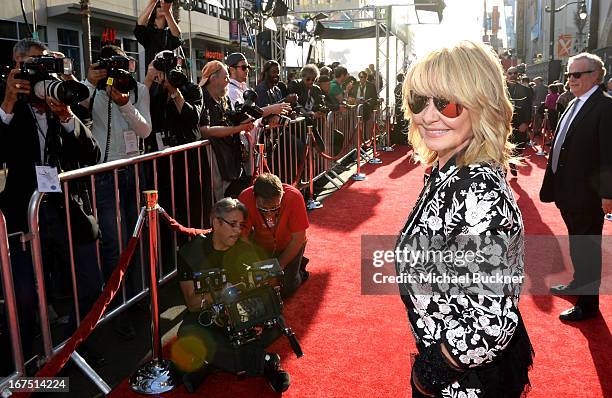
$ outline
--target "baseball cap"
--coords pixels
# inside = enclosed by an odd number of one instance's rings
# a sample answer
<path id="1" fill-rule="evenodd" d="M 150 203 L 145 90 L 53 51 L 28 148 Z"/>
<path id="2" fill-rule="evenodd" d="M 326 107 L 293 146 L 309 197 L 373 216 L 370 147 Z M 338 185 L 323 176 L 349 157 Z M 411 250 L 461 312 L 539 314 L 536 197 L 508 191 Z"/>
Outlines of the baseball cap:
<path id="1" fill-rule="evenodd" d="M 229 66 L 236 66 L 240 61 L 244 61 L 247 65 L 249 63 L 248 62 L 245 56 L 241 53 L 236 52 L 231 54 L 226 57 L 225 64 Z"/>
<path id="2" fill-rule="evenodd" d="M 210 61 L 203 67 L 199 84 L 201 87 L 205 86 L 210 76 L 224 68 L 224 64 L 217 60 L 212 60 L 214 61 Z"/>

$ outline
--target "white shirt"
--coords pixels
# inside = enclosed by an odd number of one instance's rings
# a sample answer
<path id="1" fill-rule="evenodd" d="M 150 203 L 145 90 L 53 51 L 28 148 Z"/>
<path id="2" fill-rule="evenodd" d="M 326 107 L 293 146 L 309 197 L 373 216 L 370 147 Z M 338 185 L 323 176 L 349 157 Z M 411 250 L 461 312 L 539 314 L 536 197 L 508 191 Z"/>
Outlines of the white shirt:
<path id="1" fill-rule="evenodd" d="M 230 79 L 228 90 L 228 96 L 230 100 L 232 109 L 237 102 L 241 104 L 244 103 L 243 93 L 250 88 L 248 86 L 245 82 L 239 82 L 234 79 Z"/>
<path id="2" fill-rule="evenodd" d="M 45 156 L 46 136 L 48 128 L 47 118 L 46 114 L 42 113 L 38 113 L 35 109 L 30 106 L 29 107 L 35 118 L 37 125 L 37 129 L 39 141 L 40 158 L 41 162 L 45 163 Z M 14 117 L 14 113 L 6 113 L 0 106 L 0 118 L 4 124 L 9 125 Z M 68 133 L 74 133 L 75 129 L 75 122 L 73 117 L 66 123 L 60 123 Z"/>
<path id="3" fill-rule="evenodd" d="M 124 133 L 130 131 L 134 132 L 139 139 L 147 138 L 151 132 L 150 99 L 149 91 L 145 85 L 141 83 L 137 83 L 138 99 L 135 105 L 133 105 L 135 99 L 134 92 L 130 92 L 130 97 L 128 102 L 124 106 L 120 106 L 114 102 L 111 103 L 111 129 L 109 155 L 107 161 L 128 158 L 135 155 L 126 153 L 126 140 Z M 108 132 L 107 123 L 109 98 L 105 90 L 97 90 L 93 106 L 92 113 L 93 124 L 92 129 L 92 133 L 99 145 L 102 152 L 100 163 L 103 163 L 105 152 Z M 88 80 L 82 81 L 88 88 L 90 92 L 90 98 L 83 101 L 80 104 L 88 108 L 90 99 L 96 89 Z"/>
<path id="4" fill-rule="evenodd" d="M 569 106 L 567 111 L 566 111 L 564 116 L 570 115 L 571 113 L 571 117 L 568 121 L 566 116 L 559 125 L 558 131 L 562 131 L 569 122 L 568 128 L 576 116 L 579 112 L 582 107 L 588 99 L 598 88 L 598 86 L 594 86 L 584 94 L 573 101 L 573 105 Z M 575 109 L 571 109 L 572 106 Z"/>

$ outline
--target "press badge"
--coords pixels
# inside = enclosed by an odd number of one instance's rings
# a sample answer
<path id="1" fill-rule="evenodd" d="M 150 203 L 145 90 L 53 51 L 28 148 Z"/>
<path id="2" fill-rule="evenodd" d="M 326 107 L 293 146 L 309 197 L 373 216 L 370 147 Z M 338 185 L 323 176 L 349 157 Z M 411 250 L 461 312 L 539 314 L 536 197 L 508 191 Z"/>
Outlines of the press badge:
<path id="1" fill-rule="evenodd" d="M 36 174 L 38 187 L 38 192 L 61 192 L 60 180 L 59 180 L 57 168 L 48 166 L 35 166 L 36 170 Z"/>
<path id="2" fill-rule="evenodd" d="M 159 151 L 163 150 L 167 148 L 168 147 L 164 145 L 163 140 L 162 133 L 158 132 L 157 134 L 156 132 L 156 140 L 158 148 Z"/>
<path id="3" fill-rule="evenodd" d="M 134 131 L 129 130 L 123 132 L 125 145 L 125 151 L 127 155 L 138 154 L 139 152 L 138 138 Z"/>

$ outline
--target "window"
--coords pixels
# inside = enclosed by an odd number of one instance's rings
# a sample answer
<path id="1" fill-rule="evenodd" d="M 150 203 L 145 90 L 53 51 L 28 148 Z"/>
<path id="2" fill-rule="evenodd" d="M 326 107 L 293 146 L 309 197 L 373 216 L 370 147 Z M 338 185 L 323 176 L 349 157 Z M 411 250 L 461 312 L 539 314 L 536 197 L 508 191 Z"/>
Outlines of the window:
<path id="1" fill-rule="evenodd" d="M 73 63 L 73 73 L 77 79 L 81 80 L 81 60 L 80 56 L 79 33 L 78 31 L 71 30 L 58 28 L 57 32 L 58 36 L 58 50 L 61 52 L 67 57 L 71 58 Z"/>
<path id="2" fill-rule="evenodd" d="M 13 66 L 13 48 L 17 41 L 25 38 L 30 37 L 29 32 L 25 24 L 12 21 L 6 21 L 0 20 L 0 65 L 6 65 Z M 47 44 L 47 31 L 45 26 L 38 25 L 38 30 L 39 40 Z M 33 27 L 30 24 L 30 29 Z"/>

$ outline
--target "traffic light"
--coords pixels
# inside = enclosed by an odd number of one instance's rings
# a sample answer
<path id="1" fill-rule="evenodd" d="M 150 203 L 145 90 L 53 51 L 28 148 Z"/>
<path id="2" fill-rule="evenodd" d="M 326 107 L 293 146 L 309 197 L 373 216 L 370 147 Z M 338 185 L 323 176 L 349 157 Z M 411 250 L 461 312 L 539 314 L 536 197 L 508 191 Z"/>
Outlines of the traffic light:
<path id="1" fill-rule="evenodd" d="M 436 12 L 438 15 L 439 22 L 441 22 L 443 17 L 443 11 L 446 6 L 444 0 L 414 0 L 415 10 L 418 11 L 425 11 Z"/>

